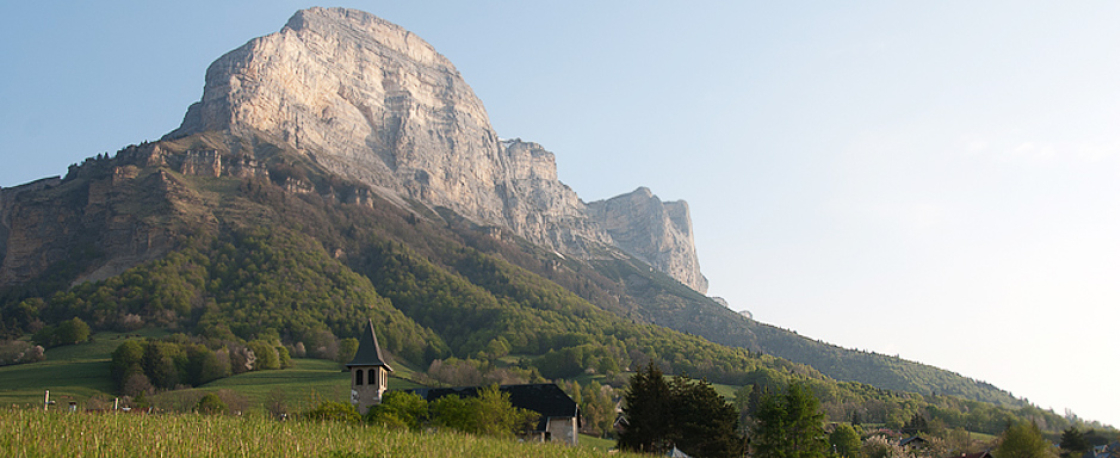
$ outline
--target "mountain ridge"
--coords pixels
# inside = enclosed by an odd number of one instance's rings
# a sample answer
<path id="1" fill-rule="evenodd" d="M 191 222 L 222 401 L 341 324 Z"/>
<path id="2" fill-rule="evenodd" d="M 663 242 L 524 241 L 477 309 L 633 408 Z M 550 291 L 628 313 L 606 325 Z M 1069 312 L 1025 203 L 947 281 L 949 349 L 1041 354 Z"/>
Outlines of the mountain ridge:
<path id="1" fill-rule="evenodd" d="M 189 108 L 181 126 L 163 138 L 172 139 L 208 131 L 229 131 L 235 136 L 257 135 L 290 146 L 337 175 L 367 184 L 380 193 L 392 193 L 433 206 L 446 207 L 479 223 L 501 225 L 533 242 L 582 259 L 609 257 L 615 247 L 633 253 L 637 247 L 651 263 L 698 291 L 706 292 L 707 284 L 700 271 L 692 238 L 671 236 L 677 232 L 672 223 L 656 214 L 626 219 L 634 226 L 662 225 L 664 230 L 645 230 L 667 236 L 638 245 L 616 243 L 584 203 L 574 191 L 556 178 L 555 156 L 536 143 L 501 141 L 489 121 L 484 107 L 450 61 L 423 40 L 400 27 L 360 11 L 338 8 L 312 8 L 297 12 L 280 32 L 257 38 L 218 59 L 208 68 L 202 100 Z"/>
<path id="2" fill-rule="evenodd" d="M 221 90 L 258 86 L 263 67 L 250 73 L 252 61 L 235 49 L 209 68 L 203 100 L 189 108 L 182 126 L 159 142 L 128 146 L 112 157 L 95 157 L 71 168 L 68 176 L 0 190 L 0 285 L 6 303 L 17 304 L 28 298 L 45 298 L 74 286 L 108 279 L 179 248 L 187 234 L 212 232 L 223 225 L 212 209 L 221 205 L 241 205 L 224 211 L 248 213 L 238 225 L 251 221 L 263 210 L 228 197 L 236 192 L 282 193 L 269 199 L 305 199 L 331 204 L 371 207 L 380 199 L 414 215 L 416 220 L 479 229 L 455 233 L 472 247 L 534 272 L 600 308 L 639 323 L 650 323 L 677 329 L 718 343 L 777 355 L 792 348 L 790 360 L 809 359 L 821 349 L 810 340 L 741 317 L 702 295 L 704 282 L 697 263 L 675 253 L 696 275 L 685 280 L 656 265 L 663 248 L 678 248 L 695 256 L 686 204 L 660 201 L 645 187 L 616 198 L 586 204 L 556 177 L 555 156 L 539 145 L 518 140 L 502 141 L 487 124 L 477 130 L 482 150 L 454 149 L 495 159 L 490 168 L 479 165 L 456 170 L 448 145 L 463 145 L 453 135 L 421 132 L 419 137 L 406 135 L 436 119 L 467 123 L 453 110 L 428 110 L 421 88 L 422 79 L 389 64 L 389 83 L 365 110 L 358 109 L 355 95 L 332 85 L 318 114 L 329 108 L 337 115 L 308 120 L 312 105 L 284 101 L 290 108 L 254 106 L 238 116 L 273 116 L 278 127 L 290 123 L 291 130 L 269 130 L 253 123 L 208 121 L 205 112 L 224 113 Z M 315 144 L 320 137 L 333 142 L 339 138 L 314 133 L 317 123 L 363 127 L 353 148 L 369 150 L 367 172 L 335 173 L 342 160 L 327 157 L 329 144 Z M 349 16 L 348 10 L 314 9 L 299 13 L 296 27 L 247 43 L 245 49 L 306 47 L 294 37 L 325 12 Z M 480 196 L 454 201 L 455 180 L 472 174 L 489 177 Z M 337 259 L 347 259 L 356 249 L 319 241 Z M 923 393 L 946 390 L 917 387 L 905 378 L 889 388 Z M 636 201 L 649 210 L 630 214 L 631 208 L 611 209 L 611 202 Z M 824 355 L 817 364 L 841 371 L 843 357 Z M 995 390 L 982 394 L 995 402 L 1015 402 L 1008 394 Z M 421 49 L 415 62 L 438 62 Z M 655 215 L 649 227 L 638 227 L 633 221 Z M 194 179 L 215 180 L 212 188 L 200 187 Z M 395 32 L 397 38 L 411 44 L 414 35 Z M 619 250 L 607 242 L 623 244 L 632 239 L 634 245 Z M 570 224 L 557 230 L 545 230 L 556 222 Z M 396 151 L 374 149 L 386 144 L 396 145 Z M 472 206 L 487 206 L 484 212 L 471 214 Z M 356 230 L 340 226 L 329 231 Z M 442 87 L 458 85 L 453 78 Z M 251 96 L 230 91 L 227 96 Z M 358 19 L 373 15 L 352 13 Z M 356 123 L 342 123 L 345 115 Z"/>

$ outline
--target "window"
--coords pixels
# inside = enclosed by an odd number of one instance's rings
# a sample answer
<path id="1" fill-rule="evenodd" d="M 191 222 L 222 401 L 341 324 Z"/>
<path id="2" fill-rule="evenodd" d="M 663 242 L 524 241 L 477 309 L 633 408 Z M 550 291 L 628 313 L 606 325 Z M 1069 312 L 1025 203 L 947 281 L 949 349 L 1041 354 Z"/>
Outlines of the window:
<path id="1" fill-rule="evenodd" d="M 355 371 L 355 385 L 358 386 L 363 385 L 363 371 L 359 369 L 359 370 Z"/>
<path id="2" fill-rule="evenodd" d="M 376 386 L 380 386 L 380 381 L 378 377 L 378 373 L 376 372 L 377 368 L 372 368 L 368 370 L 368 377 L 370 384 L 374 384 Z"/>

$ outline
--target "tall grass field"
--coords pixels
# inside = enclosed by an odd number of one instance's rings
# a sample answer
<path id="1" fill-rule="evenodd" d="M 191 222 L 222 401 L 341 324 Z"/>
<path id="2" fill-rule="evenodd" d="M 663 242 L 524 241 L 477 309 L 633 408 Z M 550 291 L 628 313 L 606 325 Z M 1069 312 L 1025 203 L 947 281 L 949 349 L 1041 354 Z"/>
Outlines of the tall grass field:
<path id="1" fill-rule="evenodd" d="M 332 422 L 276 421 L 262 415 L 252 415 L 241 417 L 186 414 L 138 415 L 133 414 L 45 412 L 37 409 L 3 408 L 0 413 L 0 457 L 38 457 L 292 457 L 358 458 L 379 457 L 606 457 L 608 452 L 587 447 L 571 447 L 558 444 L 524 443 L 513 440 L 471 436 L 457 433 L 436 431 L 419 433 L 387 429 L 378 426 L 345 424 Z M 621 457 L 642 455 L 610 454 Z"/>

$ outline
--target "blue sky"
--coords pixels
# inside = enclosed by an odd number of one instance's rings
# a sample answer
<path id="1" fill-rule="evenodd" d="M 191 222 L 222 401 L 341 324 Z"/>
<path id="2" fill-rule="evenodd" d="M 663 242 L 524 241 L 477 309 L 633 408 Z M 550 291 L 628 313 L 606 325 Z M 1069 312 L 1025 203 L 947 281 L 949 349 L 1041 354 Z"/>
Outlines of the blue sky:
<path id="1" fill-rule="evenodd" d="M 499 135 L 539 142 L 556 154 L 561 178 L 589 202 L 648 186 L 664 200 L 685 199 L 690 203 L 702 268 L 711 281 L 711 293 L 765 321 L 840 345 L 926 362 L 998 385 L 1043 406 L 1120 426 L 1116 331 L 1120 310 L 1120 62 L 1120 4 L 1109 2 L 704 2 L 354 2 L 342 4 L 377 14 L 418 34 L 451 60 L 484 103 Z M 162 135 L 178 126 L 186 107 L 200 97 L 205 69 L 215 58 L 252 38 L 278 31 L 303 1 L 234 1 L 222 2 L 6 2 L 1 5 L 0 52 L 6 63 L 0 74 L 0 187 L 65 173 L 68 163 Z"/>

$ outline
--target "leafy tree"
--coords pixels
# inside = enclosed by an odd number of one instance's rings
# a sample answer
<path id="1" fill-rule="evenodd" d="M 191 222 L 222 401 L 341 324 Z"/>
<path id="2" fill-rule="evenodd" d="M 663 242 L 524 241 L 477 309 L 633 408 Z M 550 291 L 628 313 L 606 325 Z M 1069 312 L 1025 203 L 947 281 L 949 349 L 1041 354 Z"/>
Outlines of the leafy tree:
<path id="1" fill-rule="evenodd" d="M 274 419 L 282 419 L 287 417 L 288 413 L 287 397 L 286 394 L 282 388 L 277 387 L 272 389 L 266 394 L 265 401 L 265 408 Z"/>
<path id="2" fill-rule="evenodd" d="M 511 437 L 518 432 L 528 429 L 529 425 L 536 421 L 539 416 L 537 413 L 514 407 L 509 399 L 509 394 L 501 391 L 496 383 L 485 387 L 479 388 L 477 397 L 468 400 L 473 412 L 474 421 L 470 432 L 499 437 Z"/>
<path id="3" fill-rule="evenodd" d="M 31 338 L 32 342 L 45 348 L 53 348 L 56 344 L 57 341 L 55 332 L 56 328 L 52 326 L 45 326 L 34 333 L 33 333 Z"/>
<path id="4" fill-rule="evenodd" d="M 195 410 L 200 413 L 209 414 L 223 414 L 228 413 L 229 408 L 225 402 L 215 393 L 208 393 L 200 399 Z"/>
<path id="5" fill-rule="evenodd" d="M 455 395 L 441 397 L 431 402 L 429 406 L 433 424 L 439 426 L 465 431 L 471 428 L 472 423 L 470 406 L 467 400 Z"/>
<path id="6" fill-rule="evenodd" d="M 149 380 L 148 377 L 141 373 L 133 373 L 128 376 L 120 389 L 120 392 L 125 395 L 137 397 L 141 397 L 154 391 L 154 389 Z"/>
<path id="7" fill-rule="evenodd" d="M 246 344 L 256 357 L 254 365 L 254 370 L 273 370 L 281 368 L 279 355 L 276 348 L 264 340 L 255 340 Z"/>
<path id="8" fill-rule="evenodd" d="M 511 437 L 518 432 L 525 430 L 540 417 L 538 413 L 514 407 L 509 400 L 509 395 L 500 391 L 497 384 L 478 389 L 478 397 L 463 399 L 456 396 L 445 396 L 431 402 L 431 410 L 434 424 L 474 434 L 480 434 L 501 437 Z"/>
<path id="9" fill-rule="evenodd" d="M 173 389 L 184 380 L 179 368 L 185 365 L 186 359 L 181 349 L 174 343 L 158 341 L 149 341 L 146 346 L 142 361 L 143 372 L 150 380 L 153 386 L 163 389 Z"/>
<path id="10" fill-rule="evenodd" d="M 285 369 L 290 368 L 294 366 L 289 350 L 283 346 L 276 346 L 275 349 L 279 359 L 279 369 Z"/>
<path id="11" fill-rule="evenodd" d="M 801 383 L 790 384 L 785 395 L 776 394 L 768 396 L 763 400 L 756 418 L 757 422 L 752 435 L 752 442 L 757 458 L 823 458 L 828 448 L 823 428 L 824 414 L 820 411 L 818 399 Z"/>
<path id="12" fill-rule="evenodd" d="M 920 433 L 927 433 L 930 429 L 926 417 L 920 413 L 918 413 L 911 417 L 909 421 L 900 429 L 900 432 L 905 435 L 917 435 Z"/>
<path id="13" fill-rule="evenodd" d="M 73 318 L 62 322 L 57 328 L 54 333 L 54 340 L 57 345 L 70 345 L 80 343 L 89 340 L 90 334 L 90 327 L 78 317 Z"/>
<path id="14" fill-rule="evenodd" d="M 361 416 L 350 403 L 326 401 L 321 403 L 313 409 L 303 412 L 300 416 L 305 419 L 321 421 L 336 421 L 346 423 L 357 423 L 361 421 Z"/>
<path id="15" fill-rule="evenodd" d="M 187 379 L 188 383 L 194 386 L 198 386 L 220 378 L 227 377 L 232 373 L 227 359 L 223 362 L 215 352 L 204 346 L 200 345 L 193 345 L 187 348 Z"/>
<path id="16" fill-rule="evenodd" d="M 602 436 L 611 431 L 615 417 L 615 404 L 610 393 L 612 390 L 610 386 L 604 386 L 595 380 L 581 389 L 579 395 L 580 410 L 583 416 L 583 431 L 598 436 Z"/>
<path id="17" fill-rule="evenodd" d="M 1034 422 L 1018 422 L 1010 426 L 1001 437 L 1002 441 L 994 453 L 995 458 L 1052 458 L 1053 453 L 1050 444 L 1043 436 L 1039 427 Z"/>
<path id="18" fill-rule="evenodd" d="M 860 436 L 854 427 L 849 424 L 843 423 L 837 425 L 833 431 L 829 436 L 829 440 L 838 457 L 843 458 L 861 458 L 860 449 L 861 445 Z"/>
<path id="19" fill-rule="evenodd" d="M 128 340 L 117 347 L 112 353 L 110 365 L 110 373 L 116 387 L 119 390 L 123 389 L 125 382 L 131 375 L 138 374 L 143 375 L 144 371 L 142 365 L 145 352 L 144 348 L 139 342 L 132 340 Z"/>
<path id="20" fill-rule="evenodd" d="M 350 338 L 345 338 L 340 341 L 338 353 L 335 360 L 342 364 L 346 364 L 353 360 L 357 352 L 359 345 L 357 338 L 349 337 Z"/>
<path id="21" fill-rule="evenodd" d="M 364 418 L 367 422 L 380 424 L 388 426 L 405 428 L 418 431 L 427 417 L 429 408 L 427 401 L 419 395 L 402 391 L 389 391 L 384 395 L 381 403 L 371 408 Z"/>

